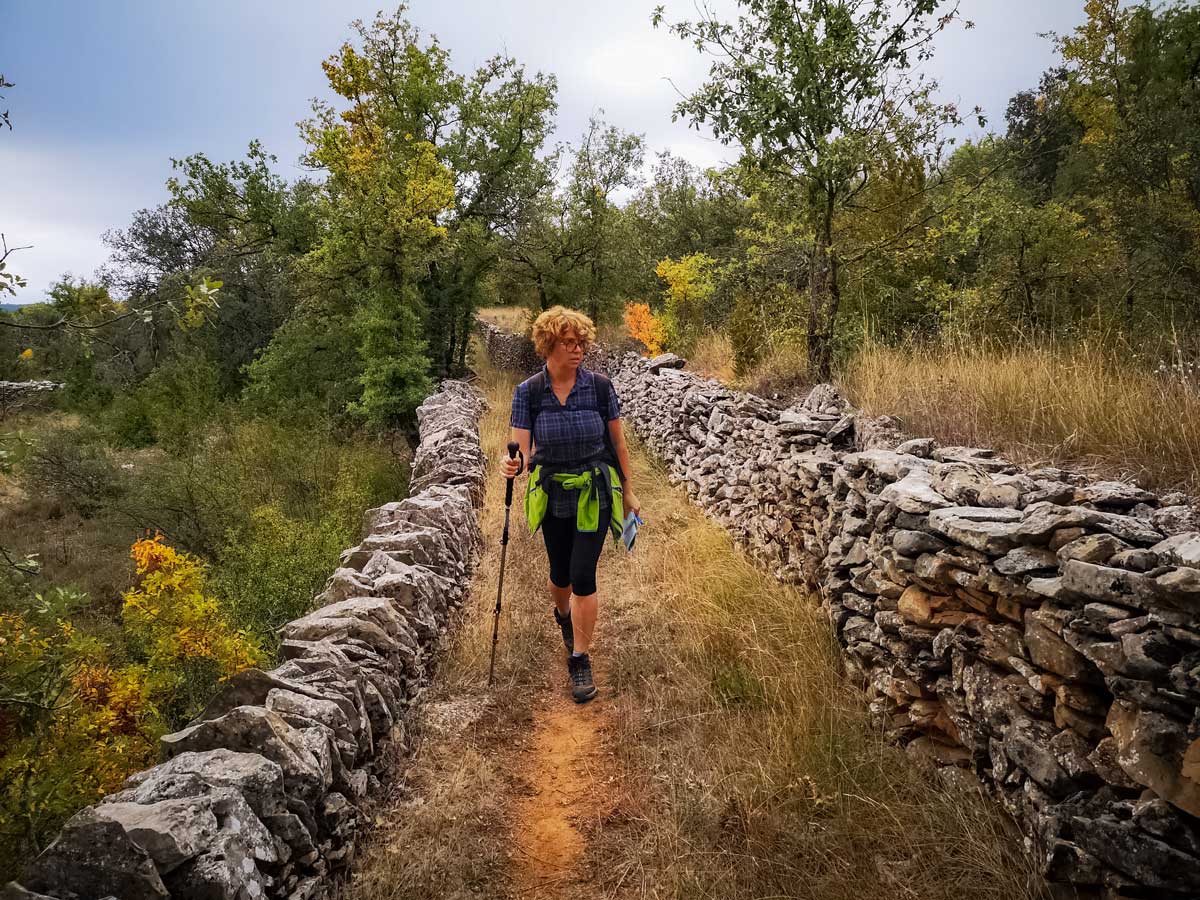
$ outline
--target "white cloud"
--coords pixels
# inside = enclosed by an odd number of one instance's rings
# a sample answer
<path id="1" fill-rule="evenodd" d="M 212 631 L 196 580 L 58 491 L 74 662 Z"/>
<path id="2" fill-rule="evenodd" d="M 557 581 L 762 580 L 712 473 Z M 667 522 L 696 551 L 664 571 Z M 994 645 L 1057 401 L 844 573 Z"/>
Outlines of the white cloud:
<path id="1" fill-rule="evenodd" d="M 139 159 L 137 151 L 125 148 L 77 147 L 54 147 L 38 148 L 16 141 L 6 149 L 4 161 L 6 209 L 0 219 L 0 226 L 10 246 L 32 246 L 10 256 L 8 269 L 24 277 L 28 284 L 13 300 L 23 303 L 41 301 L 47 288 L 66 272 L 87 278 L 108 258 L 100 237 L 105 230 L 127 225 L 134 210 L 159 203 L 165 199 L 164 182 L 171 168 L 168 160 Z"/>

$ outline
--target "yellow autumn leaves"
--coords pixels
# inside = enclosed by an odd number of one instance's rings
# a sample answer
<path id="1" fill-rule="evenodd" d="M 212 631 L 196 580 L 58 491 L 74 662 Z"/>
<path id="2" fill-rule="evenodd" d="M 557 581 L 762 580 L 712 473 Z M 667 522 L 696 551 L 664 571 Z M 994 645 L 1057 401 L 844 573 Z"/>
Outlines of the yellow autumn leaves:
<path id="1" fill-rule="evenodd" d="M 150 670 L 166 669 L 183 660 L 201 658 L 213 661 L 219 677 L 223 678 L 261 662 L 263 654 L 255 641 L 243 632 L 235 630 L 225 619 L 215 598 L 206 594 L 203 564 L 196 558 L 162 543 L 161 534 L 141 540 L 131 548 L 140 582 L 124 594 L 123 618 L 128 632 L 145 644 Z"/>
<path id="2" fill-rule="evenodd" d="M 0 613 L 0 678 L 15 694 L 27 688 L 30 701 L 9 709 L 0 704 L 0 828 L 22 828 L 20 817 L 31 812 L 60 817 L 118 788 L 131 773 L 154 763 L 159 755 L 158 740 L 163 733 L 194 715 L 216 687 L 216 682 L 263 661 L 264 655 L 256 640 L 231 625 L 216 598 L 206 591 L 204 566 L 197 558 L 166 545 L 159 534 L 135 542 L 131 549 L 138 581 L 123 595 L 122 616 L 127 644 L 114 645 L 82 633 L 62 617 L 36 623 L 37 611 Z M 30 718 L 19 724 L 13 714 Z"/>
<path id="3" fill-rule="evenodd" d="M 661 353 L 666 345 L 685 350 L 699 336 L 704 327 L 705 307 L 714 293 L 716 260 L 704 253 L 684 255 L 681 259 L 663 258 L 656 266 L 655 273 L 666 285 L 663 292 L 664 310 L 660 315 L 655 315 L 647 303 L 626 303 L 624 318 L 628 334 L 641 341 L 652 356 Z"/>

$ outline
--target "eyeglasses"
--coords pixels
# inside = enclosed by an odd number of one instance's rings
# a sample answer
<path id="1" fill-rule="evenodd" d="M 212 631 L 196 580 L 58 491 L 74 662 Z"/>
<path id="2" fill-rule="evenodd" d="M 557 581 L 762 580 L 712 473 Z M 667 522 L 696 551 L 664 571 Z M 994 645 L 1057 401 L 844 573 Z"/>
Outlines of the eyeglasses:
<path id="1" fill-rule="evenodd" d="M 565 340 L 560 340 L 559 343 L 563 348 L 570 352 L 577 350 L 586 350 L 588 346 L 587 341 Z"/>

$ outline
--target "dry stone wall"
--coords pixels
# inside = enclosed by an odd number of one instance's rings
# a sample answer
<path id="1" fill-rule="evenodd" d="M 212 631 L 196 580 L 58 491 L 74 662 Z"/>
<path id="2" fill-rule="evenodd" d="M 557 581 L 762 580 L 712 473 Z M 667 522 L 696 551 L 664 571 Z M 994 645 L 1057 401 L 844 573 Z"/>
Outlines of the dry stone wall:
<path id="1" fill-rule="evenodd" d="M 60 383 L 44 380 L 21 381 L 17 382 L 0 380 L 0 417 L 17 409 L 43 403 L 50 399 L 53 393 L 64 386 Z"/>
<path id="2" fill-rule="evenodd" d="M 58 837 L 2 895 L 7 899 L 49 897 L 61 900 L 180 898 L 246 900 L 273 897 L 301 900 L 327 897 L 353 857 L 361 803 L 377 783 L 374 766 L 386 741 L 403 744 L 406 713 L 420 700 L 449 612 L 461 603 L 483 546 L 476 513 L 483 496 L 486 461 L 480 448 L 478 421 L 486 401 L 464 382 L 448 381 L 418 409 L 421 441 L 415 455 L 409 498 L 366 512 L 363 542 L 348 550 L 309 614 L 282 627 L 282 663 L 270 671 L 248 670 L 230 679 L 193 724 L 162 739 L 166 762 L 130 778 L 123 790 L 72 817 Z"/>
<path id="3" fill-rule="evenodd" d="M 819 386 L 801 403 L 786 408 L 683 371 L 678 358 L 600 353 L 588 363 L 613 377 L 627 423 L 667 465 L 671 482 L 685 485 L 690 497 L 782 581 L 810 586 L 837 633 L 848 673 L 864 687 L 875 716 L 915 759 L 939 765 L 944 775 L 971 772 L 1022 824 L 1028 844 L 1049 880 L 1074 884 L 1083 895 L 1176 899 L 1200 897 L 1200 530 L 1195 513 L 1181 494 L 1156 495 L 1128 484 L 1093 480 L 1055 468 L 1020 469 L 987 449 L 939 446 L 930 439 L 905 439 L 894 420 L 857 414 L 829 385 Z M 513 337 L 490 335 L 505 364 L 526 372 Z"/>

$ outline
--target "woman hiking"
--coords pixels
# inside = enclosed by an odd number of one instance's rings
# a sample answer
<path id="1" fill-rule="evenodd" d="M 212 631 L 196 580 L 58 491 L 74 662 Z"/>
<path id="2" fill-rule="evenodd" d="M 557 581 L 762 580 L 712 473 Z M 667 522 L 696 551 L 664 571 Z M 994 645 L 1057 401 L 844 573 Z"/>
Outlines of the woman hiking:
<path id="1" fill-rule="evenodd" d="M 502 477 L 511 478 L 526 470 L 530 474 L 525 496 L 525 511 L 531 534 L 541 527 L 549 561 L 549 589 L 554 615 L 565 643 L 573 699 L 580 704 L 596 696 L 589 655 L 598 612 L 596 566 L 608 531 L 619 541 L 625 512 L 640 512 L 640 504 L 631 486 L 628 453 L 620 418 L 618 398 L 609 378 L 581 367 L 582 356 L 595 337 L 595 326 L 585 314 L 556 305 L 540 314 L 534 323 L 532 336 L 537 354 L 546 360 L 540 372 L 518 385 L 513 396 L 511 422 L 512 438 L 519 446 L 519 459 L 502 458 Z"/>

